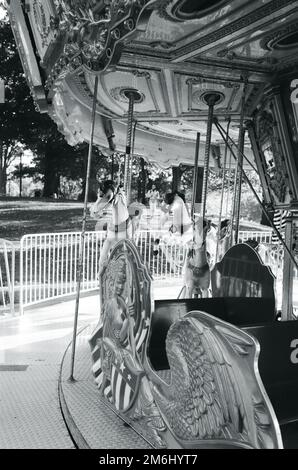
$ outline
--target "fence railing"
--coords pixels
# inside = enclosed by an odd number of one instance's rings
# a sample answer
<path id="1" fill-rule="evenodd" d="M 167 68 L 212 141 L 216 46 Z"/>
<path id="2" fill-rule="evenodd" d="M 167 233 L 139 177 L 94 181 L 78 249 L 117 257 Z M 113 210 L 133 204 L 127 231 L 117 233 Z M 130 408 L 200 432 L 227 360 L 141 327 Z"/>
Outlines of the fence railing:
<path id="1" fill-rule="evenodd" d="M 12 315 L 14 313 L 15 297 L 15 272 L 16 268 L 15 257 L 15 247 L 13 243 L 4 239 L 0 239 L 0 314 L 2 310 L 3 311 L 9 310 Z"/>
<path id="2" fill-rule="evenodd" d="M 0 295 L 5 306 L 14 304 L 15 293 L 19 296 L 20 312 L 26 307 L 49 300 L 60 298 L 75 294 L 77 285 L 77 273 L 81 236 L 80 232 L 66 232 L 62 233 L 53 233 L 26 235 L 21 240 L 19 253 L 17 250 L 17 263 L 12 243 L 6 242 L 0 254 L 4 260 L 0 267 Z M 144 262 L 148 265 L 155 280 L 168 279 L 181 279 L 183 263 L 186 255 L 186 247 L 174 240 L 168 240 L 161 243 L 158 252 L 154 254 L 154 240 L 162 235 L 161 230 L 140 230 L 137 234 L 135 241 Z M 81 287 L 83 293 L 98 289 L 98 264 L 100 252 L 106 235 L 106 231 L 98 232 L 86 232 L 83 256 L 83 275 Z M 238 233 L 241 242 L 252 238 L 264 245 L 263 259 L 272 269 L 275 275 L 282 266 L 282 250 L 275 250 L 270 248 L 271 232 L 255 232 L 243 231 Z M 19 281 L 16 286 L 15 280 Z"/>
<path id="3" fill-rule="evenodd" d="M 66 232 L 64 233 L 53 233 L 33 235 L 26 235 L 21 239 L 20 254 L 20 302 L 21 310 L 25 307 L 47 300 L 62 297 L 76 293 L 78 261 L 81 239 L 81 234 L 78 232 Z M 105 237 L 105 232 L 87 232 L 85 237 L 83 257 L 83 265 L 82 292 L 86 292 L 94 289 L 98 287 L 98 281 L 97 277 L 99 253 Z"/>
<path id="4" fill-rule="evenodd" d="M 265 232 L 259 231 L 239 231 L 239 242 L 244 242 L 248 240 L 254 240 L 260 243 L 269 244 L 271 244 L 272 236 L 272 231 L 263 231 Z"/>

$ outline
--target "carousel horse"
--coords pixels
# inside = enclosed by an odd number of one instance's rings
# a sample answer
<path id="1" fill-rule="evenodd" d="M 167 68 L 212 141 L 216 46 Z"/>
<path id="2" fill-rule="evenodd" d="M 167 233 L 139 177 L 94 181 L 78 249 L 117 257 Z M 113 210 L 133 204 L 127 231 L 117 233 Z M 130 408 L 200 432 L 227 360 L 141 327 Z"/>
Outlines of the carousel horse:
<path id="1" fill-rule="evenodd" d="M 133 238 L 137 229 L 138 229 L 142 212 L 141 208 L 135 204 L 131 204 L 131 206 L 127 207 L 126 197 L 123 190 L 119 185 L 116 189 L 112 181 L 106 181 L 103 186 L 103 197 L 98 199 L 94 205 L 92 206 L 90 211 L 91 217 L 98 219 L 97 228 L 102 220 L 102 229 L 107 231 L 106 239 L 100 251 L 99 266 L 99 273 L 101 272 L 111 250 L 119 240 Z"/>
<path id="2" fill-rule="evenodd" d="M 180 270 L 184 264 L 185 260 L 185 247 L 193 240 L 193 227 L 183 195 L 177 191 L 166 195 L 165 200 L 166 206 L 161 205 L 161 208 L 164 214 L 160 222 L 161 227 L 163 227 L 171 215 L 172 219 L 172 224 L 167 232 L 161 232 L 155 237 L 153 252 L 154 256 L 158 255 L 160 250 L 162 252 L 166 260 L 170 261 L 171 269 Z"/>
<path id="3" fill-rule="evenodd" d="M 209 263 L 210 257 L 206 248 L 206 242 L 207 234 L 211 224 L 210 221 L 203 220 L 202 217 L 195 217 L 194 228 L 193 241 L 188 248 L 184 265 L 183 270 L 184 285 L 180 294 L 179 298 L 188 298 L 199 297 L 204 298 L 209 297 L 210 291 L 210 280 L 211 280 Z"/>
<path id="4" fill-rule="evenodd" d="M 215 263 L 221 259 L 229 248 L 230 232 L 231 225 L 228 219 L 221 222 L 221 228 L 219 234 L 219 240 L 217 240 L 218 234 L 217 227 L 209 220 L 202 220 L 202 217 L 196 217 L 194 224 L 194 234 L 192 246 L 188 249 L 183 269 L 184 286 L 179 296 L 181 298 L 187 298 L 198 297 L 205 298 L 210 296 L 210 275 Z M 217 252 L 217 259 L 216 258 L 216 250 Z"/>

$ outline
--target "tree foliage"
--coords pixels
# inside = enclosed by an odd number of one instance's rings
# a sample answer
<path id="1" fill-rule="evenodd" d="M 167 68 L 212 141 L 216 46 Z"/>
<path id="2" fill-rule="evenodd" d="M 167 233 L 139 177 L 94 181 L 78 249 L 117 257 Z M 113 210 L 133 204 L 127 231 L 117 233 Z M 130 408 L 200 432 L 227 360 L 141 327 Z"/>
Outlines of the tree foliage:
<path id="1" fill-rule="evenodd" d="M 85 168 L 86 150 L 84 144 L 75 148 L 69 146 L 55 124 L 48 115 L 41 114 L 37 111 L 28 87 L 10 25 L 6 19 L 0 21 L 0 42 L 1 60 L 0 77 L 5 83 L 5 103 L 0 105 L 0 149 L 1 153 L 0 178 L 0 193 L 5 194 L 7 174 L 7 168 L 23 149 L 31 149 L 34 155 L 35 172 L 43 174 L 44 183 L 44 195 L 48 196 L 57 191 L 59 186 L 59 176 L 66 176 L 74 178 L 82 176 Z"/>

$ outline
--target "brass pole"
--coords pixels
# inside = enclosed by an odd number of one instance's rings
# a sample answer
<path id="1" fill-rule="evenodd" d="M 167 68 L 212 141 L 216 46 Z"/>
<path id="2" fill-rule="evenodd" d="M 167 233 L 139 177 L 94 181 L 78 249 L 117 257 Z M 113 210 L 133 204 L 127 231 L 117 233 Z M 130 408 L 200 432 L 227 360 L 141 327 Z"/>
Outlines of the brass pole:
<path id="1" fill-rule="evenodd" d="M 195 154 L 194 173 L 193 186 L 192 202 L 191 207 L 191 217 L 193 220 L 194 214 L 195 206 L 197 195 L 197 190 L 198 170 L 199 151 L 200 145 L 200 133 L 197 133 L 196 145 Z"/>
<path id="2" fill-rule="evenodd" d="M 130 202 L 130 195 L 131 187 L 130 189 L 131 181 L 131 165 L 132 151 L 133 117 L 134 108 L 135 94 L 131 92 L 127 94 L 129 101 L 128 117 L 127 132 L 126 150 L 124 170 L 124 188 L 126 195 L 128 205 Z"/>
<path id="3" fill-rule="evenodd" d="M 206 100 L 209 107 L 208 116 L 207 128 L 206 141 L 205 151 L 204 170 L 203 180 L 202 197 L 202 205 L 201 214 L 204 221 L 205 216 L 207 199 L 208 176 L 209 170 L 210 155 L 211 145 L 212 127 L 214 110 L 214 106 L 218 98 L 216 94 L 209 93 L 211 94 L 208 97 L 208 101 Z"/>
<path id="4" fill-rule="evenodd" d="M 227 158 L 228 146 L 226 142 L 225 146 L 225 150 L 223 168 L 222 186 L 221 190 L 221 194 L 220 207 L 218 223 L 217 235 L 216 252 L 215 261 L 217 264 L 218 258 L 218 252 L 220 237 L 221 225 L 223 208 L 224 192 L 225 183 L 226 179 L 226 174 Z M 227 135 L 229 135 L 229 131 L 231 120 L 229 119 L 227 126 Z"/>
<path id="5" fill-rule="evenodd" d="M 241 195 L 242 186 L 243 170 L 243 156 L 245 135 L 244 122 L 245 100 L 246 97 L 247 81 L 245 81 L 244 84 L 241 103 L 240 126 L 239 131 L 238 154 L 237 166 L 236 173 L 236 192 L 234 202 L 234 215 L 233 213 L 235 236 L 235 243 L 238 244 L 239 232 L 240 215 Z"/>
<path id="6" fill-rule="evenodd" d="M 75 352 L 76 350 L 76 345 L 77 331 L 79 308 L 80 294 L 83 270 L 83 261 L 85 238 L 86 226 L 87 212 L 90 175 L 94 134 L 95 125 L 96 109 L 98 88 L 98 84 L 99 80 L 96 74 L 95 80 L 92 112 L 91 123 L 90 138 L 87 163 L 86 182 L 84 203 L 83 218 L 81 236 L 81 241 L 79 253 L 79 258 L 77 274 L 77 285 L 74 322 L 73 332 L 72 347 L 71 359 L 70 376 L 68 381 L 73 382 L 75 381 L 74 374 Z"/>

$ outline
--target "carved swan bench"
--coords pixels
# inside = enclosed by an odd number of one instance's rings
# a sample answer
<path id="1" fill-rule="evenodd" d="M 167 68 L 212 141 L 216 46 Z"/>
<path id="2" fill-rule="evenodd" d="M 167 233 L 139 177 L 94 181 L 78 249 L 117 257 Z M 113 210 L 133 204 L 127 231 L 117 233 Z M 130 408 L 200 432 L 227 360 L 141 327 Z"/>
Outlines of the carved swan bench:
<path id="1" fill-rule="evenodd" d="M 241 329 L 201 311 L 188 313 L 170 322 L 163 338 L 161 330 L 153 329 L 152 318 L 153 307 L 151 291 L 151 278 L 147 268 L 142 263 L 137 250 L 132 242 L 124 240 L 116 245 L 101 276 L 101 319 L 90 340 L 95 380 L 100 391 L 99 397 L 123 420 L 136 430 L 154 448 L 282 448 L 281 430 L 274 409 L 269 399 L 258 370 L 258 357 L 260 348 L 255 331 Z M 152 341 L 159 346 L 159 351 L 167 359 L 166 370 L 153 366 L 150 345 Z M 277 328 L 281 322 L 275 322 Z"/>

